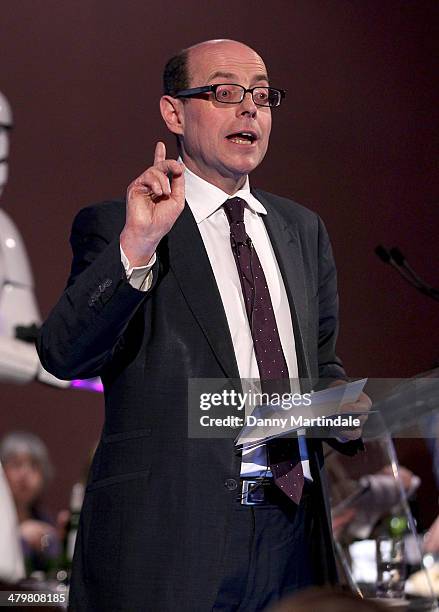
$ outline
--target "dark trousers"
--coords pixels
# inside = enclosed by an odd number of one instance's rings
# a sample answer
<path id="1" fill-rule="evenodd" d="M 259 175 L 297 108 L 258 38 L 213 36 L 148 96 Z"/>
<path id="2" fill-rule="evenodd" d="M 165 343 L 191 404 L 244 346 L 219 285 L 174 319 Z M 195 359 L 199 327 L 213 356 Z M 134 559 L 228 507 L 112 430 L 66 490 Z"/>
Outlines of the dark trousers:
<path id="1" fill-rule="evenodd" d="M 238 501 L 229 532 L 234 535 L 226 543 L 223 567 L 223 577 L 212 611 L 217 612 L 258 612 L 287 594 L 315 584 L 312 568 L 311 557 L 314 521 L 312 511 L 311 485 L 307 483 L 300 505 L 297 506 L 280 491 L 276 495 L 275 504 L 268 506 L 243 506 Z"/>

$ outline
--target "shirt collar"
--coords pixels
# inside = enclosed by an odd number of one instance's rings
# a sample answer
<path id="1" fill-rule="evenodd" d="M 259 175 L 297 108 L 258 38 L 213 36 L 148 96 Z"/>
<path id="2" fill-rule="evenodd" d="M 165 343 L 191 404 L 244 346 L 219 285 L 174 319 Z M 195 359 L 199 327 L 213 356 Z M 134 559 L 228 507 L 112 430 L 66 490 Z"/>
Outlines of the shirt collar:
<path id="1" fill-rule="evenodd" d="M 185 167 L 184 175 L 185 177 L 185 188 L 186 200 L 194 216 L 196 223 L 199 224 L 220 208 L 225 201 L 233 197 L 239 197 L 245 200 L 249 209 L 258 214 L 267 214 L 266 208 L 250 193 L 249 177 L 247 176 L 243 187 L 231 196 L 219 188 L 198 176 Z"/>

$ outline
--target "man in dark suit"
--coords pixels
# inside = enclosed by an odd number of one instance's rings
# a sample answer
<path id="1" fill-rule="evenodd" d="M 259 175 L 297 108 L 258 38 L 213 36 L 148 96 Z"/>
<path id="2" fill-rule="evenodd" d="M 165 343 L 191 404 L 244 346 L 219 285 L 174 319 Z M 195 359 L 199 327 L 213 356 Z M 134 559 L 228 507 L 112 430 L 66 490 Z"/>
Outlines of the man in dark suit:
<path id="1" fill-rule="evenodd" d="M 307 585 L 336 581 L 329 523 L 321 481 L 321 440 L 289 440 L 238 453 L 231 438 L 193 438 L 188 435 L 188 379 L 232 379 L 259 378 L 263 389 L 275 378 L 282 389 L 300 376 L 314 386 L 323 378 L 342 385 L 346 375 L 334 351 L 338 319 L 335 269 L 326 230 L 316 214 L 286 199 L 249 188 L 248 175 L 262 160 L 268 147 L 272 108 L 280 104 L 284 92 L 270 88 L 264 62 L 252 49 L 235 41 L 211 41 L 191 47 L 168 62 L 164 76 L 165 92 L 159 104 L 167 128 L 177 136 L 181 161 L 167 159 L 163 142 L 156 145 L 154 164 L 129 185 L 126 202 L 108 202 L 82 210 L 74 220 L 71 241 L 74 256 L 70 278 L 62 297 L 43 326 L 38 345 L 43 366 L 60 378 L 101 376 L 105 389 L 105 425 L 93 462 L 84 503 L 74 562 L 70 606 L 75 610 L 251 611 L 260 610 L 285 593 Z M 337 434 L 341 452 L 354 453 L 361 447 L 359 428 Z M 370 402 L 365 395 L 345 410 L 367 411 Z"/>

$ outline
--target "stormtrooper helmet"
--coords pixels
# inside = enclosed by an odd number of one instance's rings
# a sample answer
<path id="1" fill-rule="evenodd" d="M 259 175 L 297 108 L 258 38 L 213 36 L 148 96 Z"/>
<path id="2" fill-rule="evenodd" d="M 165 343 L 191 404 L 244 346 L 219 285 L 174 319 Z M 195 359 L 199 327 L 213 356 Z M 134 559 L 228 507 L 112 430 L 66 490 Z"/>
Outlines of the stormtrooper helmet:
<path id="1" fill-rule="evenodd" d="M 8 101 L 4 95 L 0 91 L 0 197 L 7 182 L 8 174 L 8 165 L 9 143 L 9 132 L 12 126 L 12 112 Z"/>

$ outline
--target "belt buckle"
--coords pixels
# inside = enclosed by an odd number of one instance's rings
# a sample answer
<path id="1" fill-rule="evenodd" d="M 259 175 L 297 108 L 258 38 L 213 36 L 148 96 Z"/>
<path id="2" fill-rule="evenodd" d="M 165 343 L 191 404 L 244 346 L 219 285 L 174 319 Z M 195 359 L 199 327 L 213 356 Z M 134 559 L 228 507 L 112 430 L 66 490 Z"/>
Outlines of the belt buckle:
<path id="1" fill-rule="evenodd" d="M 264 479 L 246 479 L 242 481 L 242 487 L 241 504 L 246 506 L 267 505 L 266 498 L 265 500 Z"/>

